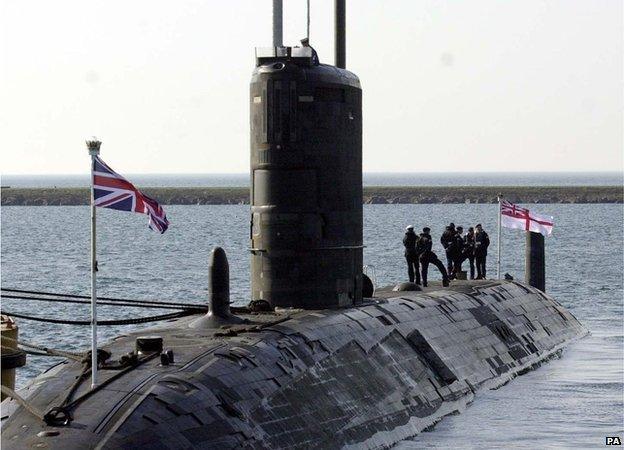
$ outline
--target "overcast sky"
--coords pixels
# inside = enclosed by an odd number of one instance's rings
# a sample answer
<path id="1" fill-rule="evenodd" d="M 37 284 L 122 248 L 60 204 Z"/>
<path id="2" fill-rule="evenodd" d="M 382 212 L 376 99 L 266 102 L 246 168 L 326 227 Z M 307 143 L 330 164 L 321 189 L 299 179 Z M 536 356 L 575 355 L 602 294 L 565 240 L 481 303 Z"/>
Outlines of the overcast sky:
<path id="1" fill-rule="evenodd" d="M 496 1 L 347 0 L 347 68 L 360 76 L 364 94 L 364 171 L 588 171 L 623 170 L 623 4 L 622 0 Z M 271 45 L 271 1 L 143 0 L 1 0 L 0 23 L 2 34 L 0 94 L 0 149 L 3 174 L 86 173 L 89 165 L 83 139 L 94 134 L 102 140 L 103 159 L 121 173 L 170 173 L 247 172 L 249 153 L 248 85 L 254 62 L 254 47 Z M 311 41 L 323 63 L 333 63 L 332 0 L 311 0 Z M 285 45 L 295 45 L 305 34 L 305 0 L 285 0 Z"/>

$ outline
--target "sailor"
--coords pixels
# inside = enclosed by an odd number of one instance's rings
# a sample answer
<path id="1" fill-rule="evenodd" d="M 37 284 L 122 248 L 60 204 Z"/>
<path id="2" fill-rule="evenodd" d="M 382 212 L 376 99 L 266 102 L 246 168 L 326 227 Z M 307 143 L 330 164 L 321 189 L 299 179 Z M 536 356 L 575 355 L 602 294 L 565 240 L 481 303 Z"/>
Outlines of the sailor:
<path id="1" fill-rule="evenodd" d="M 451 243 L 456 232 L 454 223 L 451 222 L 445 229 L 440 239 L 440 241 L 446 253 L 447 265 L 447 270 L 450 275 L 453 270 L 453 261 Z"/>
<path id="2" fill-rule="evenodd" d="M 487 250 L 490 243 L 488 234 L 484 231 L 481 224 L 477 224 L 475 228 L 476 229 L 475 238 L 475 247 L 474 254 L 476 262 L 477 275 L 476 279 L 486 279 L 486 264 Z"/>
<path id="3" fill-rule="evenodd" d="M 442 275 L 443 281 L 443 286 L 447 287 L 449 284 L 448 274 L 443 264 L 432 250 L 432 240 L 429 227 L 424 227 L 417 244 L 417 251 L 420 256 L 421 269 L 422 275 L 422 283 L 423 287 L 427 287 L 427 281 L 428 267 L 430 263 L 434 264 L 439 270 Z"/>
<path id="4" fill-rule="evenodd" d="M 453 270 L 452 275 L 448 278 L 452 279 L 456 278 L 457 274 L 462 271 L 462 264 L 465 258 L 463 253 L 464 247 L 463 230 L 463 226 L 456 226 L 456 232 L 451 242 L 450 246 L 452 250 L 453 266 Z"/>
<path id="5" fill-rule="evenodd" d="M 303 47 L 307 47 L 311 49 L 312 53 L 312 64 L 315 65 L 319 65 L 319 60 L 318 55 L 316 51 L 309 43 L 309 38 L 304 38 L 300 40 L 300 41 Z"/>
<path id="6" fill-rule="evenodd" d="M 475 258 L 474 256 L 475 240 L 474 227 L 469 227 L 468 231 L 464 237 L 464 247 L 463 251 L 464 255 L 464 260 L 468 258 L 470 270 L 470 280 L 474 279 L 475 273 L 475 267 L 474 262 Z"/>
<path id="7" fill-rule="evenodd" d="M 409 280 L 411 282 L 416 282 L 416 284 L 421 284 L 418 257 L 416 246 L 419 238 L 414 231 L 414 227 L 410 224 L 406 229 L 405 235 L 403 239 L 403 244 L 405 248 L 404 255 L 407 263 Z"/>

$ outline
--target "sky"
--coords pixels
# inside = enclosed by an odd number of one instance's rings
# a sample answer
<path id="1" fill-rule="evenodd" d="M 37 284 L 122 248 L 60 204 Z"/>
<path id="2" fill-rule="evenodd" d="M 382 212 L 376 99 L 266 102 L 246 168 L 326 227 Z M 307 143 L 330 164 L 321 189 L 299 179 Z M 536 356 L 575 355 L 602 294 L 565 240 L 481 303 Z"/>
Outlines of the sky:
<path id="1" fill-rule="evenodd" d="M 624 130 L 623 4 L 622 0 L 385 0 L 347 0 L 347 68 L 359 76 L 363 89 L 363 170 L 369 172 L 623 171 Z M 84 140 L 95 134 L 102 142 L 101 157 L 121 173 L 239 173 L 249 171 L 249 83 L 254 64 L 254 48 L 271 45 L 271 0 L 131 0 L 0 0 L 0 167 L 3 174 L 76 174 L 88 172 L 89 162 Z M 333 1 L 311 0 L 311 41 L 323 63 L 333 64 Z M 306 35 L 306 0 L 284 0 L 284 44 L 295 45 Z"/>

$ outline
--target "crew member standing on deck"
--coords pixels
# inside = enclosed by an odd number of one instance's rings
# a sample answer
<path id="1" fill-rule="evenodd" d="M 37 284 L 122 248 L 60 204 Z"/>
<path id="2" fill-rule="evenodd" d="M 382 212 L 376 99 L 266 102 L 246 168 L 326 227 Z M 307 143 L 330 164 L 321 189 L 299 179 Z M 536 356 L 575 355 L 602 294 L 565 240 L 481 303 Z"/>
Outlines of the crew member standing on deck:
<path id="1" fill-rule="evenodd" d="M 445 229 L 440 239 L 440 241 L 446 253 L 447 265 L 447 270 L 448 274 L 452 274 L 453 268 L 453 258 L 451 244 L 453 240 L 454 236 L 456 232 L 454 223 L 450 223 Z"/>
<path id="2" fill-rule="evenodd" d="M 477 275 L 477 279 L 486 279 L 486 266 L 487 250 L 490 243 L 488 234 L 482 228 L 481 224 L 477 224 L 475 228 L 476 228 L 475 239 L 475 249 L 474 253 L 476 262 Z"/>
<path id="3" fill-rule="evenodd" d="M 474 263 L 475 259 L 474 255 L 475 241 L 474 227 L 469 227 L 468 231 L 464 237 L 464 249 L 463 251 L 464 255 L 464 259 L 468 259 L 469 263 L 470 273 L 470 280 L 474 279 L 475 275 L 475 265 Z"/>
<path id="4" fill-rule="evenodd" d="M 419 238 L 414 231 L 414 227 L 410 224 L 406 229 L 405 235 L 403 239 L 403 244 L 405 248 L 405 252 L 404 253 L 408 268 L 409 281 L 417 284 L 421 284 L 419 266 L 418 253 L 416 247 Z"/>
<path id="5" fill-rule="evenodd" d="M 464 260 L 464 249 L 463 226 L 456 226 L 456 233 L 453 237 L 453 239 L 450 246 L 452 247 L 453 269 L 453 274 L 448 278 L 452 279 L 456 278 L 458 273 L 462 271 L 462 264 Z"/>
<path id="6" fill-rule="evenodd" d="M 422 283 L 423 287 L 427 287 L 427 283 L 428 267 L 430 263 L 434 264 L 439 270 L 443 278 L 443 286 L 447 287 L 449 283 L 448 275 L 443 264 L 432 250 L 432 240 L 429 227 L 424 227 L 417 244 L 417 251 L 420 256 L 421 269 L 422 273 Z"/>

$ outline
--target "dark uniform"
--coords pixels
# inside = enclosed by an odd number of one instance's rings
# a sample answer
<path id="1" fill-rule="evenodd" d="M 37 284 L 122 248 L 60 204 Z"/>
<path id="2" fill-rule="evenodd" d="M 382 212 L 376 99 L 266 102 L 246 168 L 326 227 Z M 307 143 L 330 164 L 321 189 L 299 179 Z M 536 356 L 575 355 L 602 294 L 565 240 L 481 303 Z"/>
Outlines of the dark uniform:
<path id="1" fill-rule="evenodd" d="M 420 284 L 420 277 L 418 253 L 416 247 L 419 238 L 412 229 L 408 229 L 403 239 L 403 244 L 405 248 L 404 254 L 408 267 L 408 271 L 409 281 Z"/>
<path id="2" fill-rule="evenodd" d="M 453 261 L 453 270 L 452 274 L 451 279 L 455 278 L 462 269 L 462 264 L 464 260 L 464 240 L 462 235 L 463 229 L 460 227 L 458 227 L 452 241 L 450 245 L 451 249 L 451 254 Z"/>
<path id="3" fill-rule="evenodd" d="M 450 275 L 453 270 L 453 256 L 452 251 L 451 244 L 456 233 L 454 224 L 450 222 L 450 225 L 446 227 L 440 239 L 440 241 L 446 253 L 447 265 L 447 270 Z"/>
<path id="4" fill-rule="evenodd" d="M 428 267 L 430 263 L 435 265 L 439 270 L 443 278 L 443 286 L 448 286 L 449 282 L 448 275 L 443 264 L 432 250 L 432 241 L 431 236 L 429 233 L 429 228 L 425 227 L 420 235 L 417 245 L 417 250 L 420 258 L 422 277 L 422 284 L 425 288 L 427 284 Z"/>
<path id="5" fill-rule="evenodd" d="M 300 41 L 303 47 L 307 47 L 311 49 L 312 55 L 312 64 L 315 65 L 319 65 L 319 60 L 318 55 L 315 49 L 309 45 L 309 38 L 305 38 Z"/>
<path id="6" fill-rule="evenodd" d="M 477 279 L 486 279 L 486 266 L 487 250 L 490 243 L 488 234 L 480 228 L 480 225 L 477 225 L 477 230 L 475 234 L 475 248 L 474 252 L 476 263 L 477 275 Z"/>
<path id="7" fill-rule="evenodd" d="M 475 263 L 474 265 L 475 258 L 474 254 L 475 242 L 475 236 L 474 231 L 472 227 L 470 227 L 467 233 L 464 237 L 464 249 L 463 251 L 464 255 L 464 259 L 468 259 L 469 263 L 470 271 L 470 279 L 474 279 L 475 275 Z"/>

